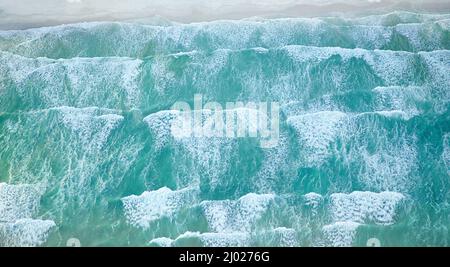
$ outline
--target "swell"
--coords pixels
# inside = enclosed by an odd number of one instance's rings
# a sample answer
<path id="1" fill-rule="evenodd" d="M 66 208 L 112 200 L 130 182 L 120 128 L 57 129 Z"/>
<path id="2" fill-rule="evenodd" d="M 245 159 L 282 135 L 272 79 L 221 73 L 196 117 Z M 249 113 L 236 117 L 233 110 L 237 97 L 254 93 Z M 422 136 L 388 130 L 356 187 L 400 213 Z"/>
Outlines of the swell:
<path id="1" fill-rule="evenodd" d="M 338 18 L 231 21 L 183 25 L 155 26 L 115 23 L 90 23 L 1 33 L 1 43 L 9 52 L 0 52 L 0 214 L 0 246 L 65 245 L 66 240 L 75 236 L 85 245 L 216 246 L 366 246 L 367 236 L 376 236 L 386 245 L 448 245 L 449 183 L 449 117 L 450 55 L 444 40 L 448 30 L 448 15 L 425 15 L 400 12 L 386 15 L 347 20 Z M 185 100 L 191 103 L 194 93 L 202 93 L 205 101 L 278 101 L 281 107 L 279 143 L 275 148 L 261 148 L 257 138 L 232 139 L 219 137 L 176 138 L 170 130 L 177 113 L 169 110 L 174 101 Z M 158 34 L 156 45 L 145 48 L 149 34 Z M 364 30 L 375 33 L 363 41 Z M 285 45 L 304 41 L 310 45 Z M 381 36 L 380 42 L 368 43 Z M 105 42 L 116 41 L 116 47 Z M 394 46 L 382 46 L 390 41 Z"/>
<path id="2" fill-rule="evenodd" d="M 83 109 L 60 107 L 46 110 L 11 114 L 5 113 L 0 116 L 0 143 L 3 148 L 0 154 L 5 171 L 0 174 L 2 180 L 9 176 L 7 170 L 14 170 L 8 180 L 37 184 L 43 191 L 45 200 L 39 212 L 51 217 L 58 225 L 69 219 L 78 223 L 66 227 L 59 232 L 65 238 L 76 232 L 85 238 L 96 231 L 83 228 L 84 223 L 98 220 L 98 213 L 105 214 L 100 222 L 120 225 L 112 234 L 120 235 L 120 230 L 127 227 L 118 203 L 120 198 L 167 186 L 173 190 L 191 187 L 195 191 L 186 191 L 189 201 L 213 200 L 199 206 L 182 204 L 187 202 L 176 195 L 157 205 L 151 200 L 149 205 L 155 209 L 150 221 L 142 221 L 151 210 L 145 206 L 132 207 L 125 213 L 137 226 L 152 229 L 146 237 L 168 236 L 175 238 L 186 231 L 212 231 L 225 234 L 244 224 L 248 226 L 247 232 L 255 234 L 252 227 L 268 226 L 267 231 L 279 227 L 302 229 L 301 225 L 318 220 L 317 226 L 329 223 L 331 215 L 321 216 L 308 208 L 299 216 L 300 203 L 285 209 L 285 200 L 277 204 L 283 207 L 265 211 L 254 219 L 231 212 L 225 219 L 225 229 L 214 211 L 248 205 L 233 200 L 252 192 L 272 192 L 278 195 L 297 193 L 288 198 L 293 201 L 296 195 L 317 192 L 326 196 L 333 193 L 369 190 L 373 192 L 392 191 L 400 192 L 425 202 L 432 201 L 439 195 L 427 196 L 422 194 L 423 185 L 432 182 L 425 178 L 430 175 L 446 189 L 450 186 L 445 179 L 445 162 L 438 160 L 441 156 L 439 150 L 433 152 L 427 150 L 446 138 L 445 131 L 438 133 L 429 131 L 437 117 L 417 116 L 409 120 L 377 113 L 314 112 L 288 116 L 281 124 L 281 139 L 278 148 L 263 150 L 250 140 L 195 139 L 177 140 L 162 130 L 160 123 L 151 118 L 165 116 L 164 112 L 153 113 L 146 117 L 135 111 L 126 113 L 92 107 Z M 159 226 L 161 222 L 171 224 L 175 222 L 167 219 L 172 216 L 180 216 L 185 223 L 172 225 L 169 233 Z M 323 229 L 334 240 L 335 231 L 343 231 L 340 223 Z M 213 228 L 198 228 L 198 211 Z M 359 224 L 364 216 L 382 216 L 368 210 L 366 215 L 349 215 Z M 300 243 L 311 242 L 311 236 L 303 236 Z M 292 218 L 288 221 L 277 221 L 273 218 Z M 445 192 L 439 196 L 445 202 Z M 130 238 L 136 242 L 140 239 L 135 236 Z M 337 204 L 336 209 L 347 209 Z M 248 208 L 243 208 L 242 213 L 246 214 Z"/>
<path id="3" fill-rule="evenodd" d="M 325 19 L 280 19 L 253 21 L 249 20 L 235 21 L 220 21 L 208 23 L 184 24 L 174 24 L 170 26 L 154 26 L 138 24 L 105 22 L 77 24 L 20 31 L 6 31 L 0 32 L 0 49 L 28 57 L 68 58 L 79 57 L 102 57 L 115 56 L 139 58 L 150 56 L 197 50 L 206 51 L 211 51 L 225 48 L 234 50 L 255 47 L 274 48 L 289 45 L 300 45 L 328 47 L 333 46 L 348 48 L 378 49 L 416 52 L 450 48 L 448 18 L 442 20 L 403 24 L 400 19 L 398 24 L 388 25 L 381 23 L 352 24 L 352 22 L 341 22 Z"/>
<path id="4" fill-rule="evenodd" d="M 8 53 L 1 53 L 1 65 L 0 69 L 3 74 L 0 85 L 1 102 L 1 111 L 7 112 L 42 109 L 61 106 L 86 107 L 93 106 L 122 110 L 140 109 L 144 112 L 167 108 L 180 99 L 189 101 L 195 93 L 202 93 L 208 99 L 220 99 L 224 102 L 249 99 L 256 100 L 306 103 L 310 106 L 327 96 L 336 96 L 348 94 L 371 95 L 371 90 L 380 86 L 412 86 L 425 87 L 432 96 L 440 97 L 440 106 L 434 109 L 443 111 L 449 98 L 448 91 L 443 88 L 450 83 L 448 76 L 450 56 L 448 50 L 416 53 L 390 51 L 296 46 L 287 46 L 279 49 L 216 50 L 210 53 L 204 52 L 196 52 L 153 57 L 142 60 L 129 58 L 80 58 L 55 60 L 42 58 L 36 59 L 26 58 Z"/>

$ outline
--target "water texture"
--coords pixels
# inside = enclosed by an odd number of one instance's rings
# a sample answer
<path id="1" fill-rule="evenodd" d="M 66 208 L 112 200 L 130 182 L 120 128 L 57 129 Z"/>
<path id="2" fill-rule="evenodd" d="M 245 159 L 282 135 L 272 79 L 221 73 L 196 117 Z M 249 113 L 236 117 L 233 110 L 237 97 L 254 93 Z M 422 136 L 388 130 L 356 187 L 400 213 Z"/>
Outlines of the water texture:
<path id="1" fill-rule="evenodd" d="M 292 19 L 255 19 L 184 24 L 172 23 L 157 25 L 110 22 L 93 22 L 15 31 L 0 31 L 0 246 L 65 246 L 69 238 L 77 238 L 83 246 L 365 246 L 368 239 L 377 238 L 382 246 L 449 246 L 450 241 L 450 16 L 397 12 L 389 14 L 350 19 L 334 18 Z M 228 101 L 276 101 L 281 105 L 280 138 L 277 146 L 263 149 L 255 139 L 210 137 L 176 139 L 172 136 L 169 128 L 173 113 L 169 109 L 177 101 L 193 102 L 194 94 L 202 94 L 204 101 L 215 101 L 223 104 Z"/>

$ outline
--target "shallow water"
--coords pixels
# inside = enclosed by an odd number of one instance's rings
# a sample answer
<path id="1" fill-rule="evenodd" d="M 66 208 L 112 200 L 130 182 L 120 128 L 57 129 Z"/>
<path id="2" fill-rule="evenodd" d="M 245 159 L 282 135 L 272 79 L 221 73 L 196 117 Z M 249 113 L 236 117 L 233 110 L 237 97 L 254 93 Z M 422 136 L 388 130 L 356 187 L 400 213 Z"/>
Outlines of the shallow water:
<path id="1" fill-rule="evenodd" d="M 382 246 L 448 246 L 450 241 L 450 109 L 450 15 L 397 13 L 345 20 L 336 18 L 244 20 L 187 24 L 149 25 L 113 22 L 85 23 L 16 31 L 0 31 L 0 246 L 65 246 L 68 238 L 78 238 L 83 246 L 365 246 L 369 238 L 378 238 Z M 172 114 L 167 110 L 177 101 L 192 102 L 195 94 L 202 94 L 204 101 L 277 101 L 281 108 L 280 137 L 276 147 L 264 148 L 253 138 L 231 138 L 211 137 L 176 139 L 168 129 Z"/>

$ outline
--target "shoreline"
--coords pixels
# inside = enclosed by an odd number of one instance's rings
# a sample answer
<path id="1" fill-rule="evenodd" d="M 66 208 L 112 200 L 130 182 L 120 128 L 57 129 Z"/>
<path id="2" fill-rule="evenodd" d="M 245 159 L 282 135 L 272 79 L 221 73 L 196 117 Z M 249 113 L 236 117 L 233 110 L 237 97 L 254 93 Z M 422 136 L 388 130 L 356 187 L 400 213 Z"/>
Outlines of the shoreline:
<path id="1" fill-rule="evenodd" d="M 34 6 L 19 11 L 5 3 L 0 5 L 0 30 L 19 30 L 85 22 L 109 21 L 147 23 L 159 20 L 163 22 L 168 21 L 176 23 L 186 23 L 207 22 L 219 20 L 238 20 L 255 17 L 270 19 L 279 18 L 303 18 L 326 17 L 337 17 L 350 18 L 385 14 L 397 11 L 403 12 L 439 14 L 450 13 L 450 2 L 434 0 L 428 2 L 408 1 L 400 2 L 391 0 L 351 1 L 345 2 L 320 0 L 302 2 L 286 0 L 279 3 L 271 5 L 267 3 L 274 0 L 264 0 L 260 3 L 252 2 L 247 3 L 234 0 L 222 4 L 218 1 L 214 3 L 204 3 L 200 0 L 172 0 L 172 2 L 161 3 L 143 4 L 137 0 L 142 5 L 137 4 L 131 7 L 124 8 L 123 4 L 115 6 L 113 0 L 111 6 L 106 6 L 101 0 L 97 0 L 85 3 L 80 0 L 70 0 L 47 10 L 44 3 L 41 11 Z M 23 3 L 30 0 L 22 0 Z M 50 3 L 54 0 L 46 0 Z M 98 5 L 91 4 L 98 2 Z"/>

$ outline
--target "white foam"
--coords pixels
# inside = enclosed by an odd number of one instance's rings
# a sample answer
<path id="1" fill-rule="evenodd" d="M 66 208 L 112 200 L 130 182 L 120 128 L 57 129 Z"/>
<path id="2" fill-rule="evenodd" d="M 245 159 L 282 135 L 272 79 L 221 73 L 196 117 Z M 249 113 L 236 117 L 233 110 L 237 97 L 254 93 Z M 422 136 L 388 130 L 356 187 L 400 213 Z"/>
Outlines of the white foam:
<path id="1" fill-rule="evenodd" d="M 126 139 L 126 145 L 121 147 L 120 153 L 116 153 L 117 158 L 109 166 L 110 170 L 119 176 L 114 179 L 110 179 L 112 174 L 98 168 L 105 162 L 109 160 L 105 153 L 110 147 L 106 148 L 112 133 L 122 120 L 122 116 L 118 115 L 120 111 L 108 110 L 95 107 L 85 108 L 58 107 L 47 109 L 19 113 L 19 120 L 11 120 L 16 128 L 14 132 L 7 132 L 8 143 L 14 153 L 10 160 L 13 179 L 20 177 L 20 181 L 32 184 L 42 192 L 50 187 L 59 186 L 52 198 L 52 202 L 60 208 L 53 211 L 54 215 L 59 217 L 66 206 L 71 206 L 74 202 L 82 209 L 86 210 L 96 203 L 95 199 L 98 192 L 102 192 L 109 186 L 120 184 L 123 177 L 132 163 L 134 154 L 141 149 L 142 144 L 136 142 L 134 138 Z M 41 149 L 32 153 L 24 153 L 42 142 L 53 151 L 58 151 L 58 162 L 64 162 L 58 171 L 58 180 L 54 176 L 54 161 L 50 160 L 46 154 L 46 149 Z M 36 132 L 46 131 L 47 136 L 34 137 Z M 30 136 L 30 140 L 25 141 L 17 136 Z M 36 160 L 42 160 L 39 168 L 35 168 Z M 42 124 L 47 126 L 42 128 Z"/>
<path id="2" fill-rule="evenodd" d="M 395 11 L 386 14 L 376 15 L 371 15 L 358 18 L 354 18 L 346 19 L 346 21 L 357 24 L 368 25 L 384 25 L 389 22 L 389 18 L 393 16 L 398 19 L 401 23 L 409 23 L 426 22 L 430 22 L 443 19 L 448 18 L 449 14 L 423 14 L 405 11 Z"/>
<path id="3" fill-rule="evenodd" d="M 358 153 L 362 156 L 361 160 L 365 163 L 365 169 L 361 169 L 358 179 L 362 182 L 369 188 L 381 191 L 385 190 L 390 191 L 409 192 L 414 186 L 416 181 L 414 176 L 410 176 L 417 167 L 417 157 L 418 153 L 415 144 L 408 144 L 409 140 L 405 138 L 402 143 L 398 142 L 394 144 L 387 143 L 385 147 L 379 147 L 375 153 L 368 151 L 366 147 L 361 147 L 352 153 Z"/>
<path id="4" fill-rule="evenodd" d="M 377 87 L 372 90 L 376 94 L 375 103 L 375 108 L 380 115 L 397 117 L 407 120 L 422 113 L 417 107 L 418 103 L 430 100 L 429 94 L 429 90 L 424 87 L 409 86 L 405 87 L 401 86 L 392 86 L 390 87 Z"/>
<path id="5" fill-rule="evenodd" d="M 195 164 L 189 168 L 190 179 L 198 182 L 201 175 L 205 176 L 209 178 L 212 189 L 219 183 L 219 179 L 228 168 L 229 160 L 233 154 L 231 153 L 236 145 L 236 141 L 222 137 L 193 136 L 193 132 L 185 137 L 180 134 L 185 128 L 171 127 L 177 123 L 183 122 L 185 115 L 192 116 L 193 112 L 163 111 L 147 116 L 144 120 L 148 125 L 155 138 L 155 148 L 157 151 L 169 144 L 174 149 L 172 159 L 179 161 L 179 159 L 188 159 Z M 202 112 L 202 119 L 207 118 L 203 110 L 198 112 Z M 184 168 L 180 164 L 179 168 Z M 183 169 L 182 172 L 188 171 Z"/>
<path id="6" fill-rule="evenodd" d="M 284 227 L 278 227 L 273 230 L 273 232 L 280 235 L 281 237 L 281 241 L 279 245 L 281 246 L 288 247 L 293 247 L 298 246 L 298 241 L 297 234 L 295 230 L 295 229 L 288 228 Z"/>
<path id="7" fill-rule="evenodd" d="M 247 128 L 258 129 L 258 120 L 267 119 L 267 115 L 254 108 L 232 108 L 234 109 L 215 110 L 205 109 L 189 111 L 169 110 L 164 110 L 149 115 L 143 119 L 155 135 L 158 143 L 166 144 L 168 136 L 172 135 L 173 138 L 177 139 L 181 142 L 185 139 L 213 139 L 213 137 L 218 137 L 223 139 L 227 139 L 239 137 L 236 132 L 236 128 L 241 125 Z M 234 132 L 233 136 L 226 136 L 227 123 Z M 224 124 L 216 128 L 212 126 L 216 123 L 216 119 L 220 119 Z M 195 125 L 193 120 L 196 115 L 202 123 Z M 233 120 L 228 122 L 226 118 L 230 118 Z M 184 133 L 183 130 L 189 131 Z M 163 139 L 164 141 L 157 139 Z M 188 127 L 187 129 L 183 128 Z"/>
<path id="8" fill-rule="evenodd" d="M 305 205 L 306 205 L 314 209 L 315 210 L 322 205 L 324 200 L 322 195 L 319 194 L 314 192 L 311 192 L 304 195 L 303 196 L 305 200 Z"/>
<path id="9" fill-rule="evenodd" d="M 405 199 L 403 194 L 395 192 L 382 192 L 380 193 L 355 191 L 349 194 L 339 193 L 335 193 L 330 196 L 330 211 L 334 221 L 351 221 L 359 223 L 374 223 L 382 225 L 394 224 L 398 208 Z"/>
<path id="10" fill-rule="evenodd" d="M 122 68 L 121 76 L 121 85 L 125 90 L 127 103 L 129 108 L 136 108 L 140 106 L 139 103 L 143 97 L 142 92 L 138 85 L 138 78 L 140 74 L 141 70 L 141 66 L 144 62 L 140 60 L 133 60 L 121 65 L 117 68 Z"/>
<path id="11" fill-rule="evenodd" d="M 0 246 L 13 247 L 30 247 L 39 246 L 43 245 L 46 241 L 49 235 L 56 226 L 54 222 L 50 220 L 20 219 L 14 222 L 0 223 Z"/>
<path id="12" fill-rule="evenodd" d="M 241 125 L 244 130 L 253 129 L 258 129 L 258 119 L 255 121 L 251 118 L 265 119 L 267 116 L 256 109 L 248 108 L 232 108 L 234 109 L 214 110 L 216 111 L 206 109 L 189 111 L 167 110 L 151 114 L 144 119 L 155 138 L 154 144 L 157 152 L 169 144 L 174 150 L 173 160 L 178 156 L 184 159 L 189 158 L 195 165 L 188 170 L 192 173 L 191 178 L 195 180 L 202 176 L 209 178 L 209 184 L 213 190 L 222 182 L 221 178 L 228 169 L 231 163 L 231 158 L 236 154 L 232 152 L 237 149 L 239 136 L 237 130 Z M 218 117 L 222 119 L 223 127 L 218 127 L 214 126 Z M 194 125 L 194 116 L 201 118 L 201 124 Z M 265 141 L 261 135 L 252 138 L 261 142 Z M 227 136 L 227 128 L 234 131 L 233 136 Z M 232 124 L 227 122 L 227 118 L 233 118 Z M 246 131 L 244 138 L 250 138 Z M 191 119 L 186 119 L 187 115 Z"/>
<path id="13" fill-rule="evenodd" d="M 353 26 L 340 28 L 340 29 L 348 31 L 348 34 L 355 43 L 357 47 L 368 49 L 380 49 L 388 43 L 391 39 L 392 32 L 392 28 L 388 27 L 379 26 L 373 25 L 374 26 L 356 25 L 351 25 Z"/>
<path id="14" fill-rule="evenodd" d="M 143 61 L 135 59 L 111 57 L 109 58 L 75 58 L 67 60 L 60 60 L 58 63 L 67 76 L 72 92 L 79 105 L 87 106 L 93 104 L 91 101 L 95 100 L 94 105 L 99 105 L 105 102 L 105 95 L 114 101 L 124 100 L 129 109 L 138 107 L 141 96 L 141 90 L 138 90 L 138 76 L 140 73 L 140 67 Z M 54 81 L 55 78 L 60 79 L 55 72 L 49 69 L 48 74 L 51 76 L 47 79 L 53 83 L 60 84 L 61 80 Z M 56 91 L 55 87 L 49 86 L 46 91 Z M 111 102 L 107 101 L 111 106 L 118 102 Z"/>
<path id="15" fill-rule="evenodd" d="M 244 246 L 249 243 L 248 238 L 248 234 L 244 233 L 234 233 L 230 234 L 216 233 L 204 233 L 201 235 L 201 239 L 203 243 L 206 247 L 239 247 Z"/>
<path id="16" fill-rule="evenodd" d="M 53 60 L 38 59 L 31 59 L 27 58 L 7 52 L 0 51 L 0 70 L 4 73 L 9 75 L 15 83 L 18 83 L 24 79 L 30 74 L 37 69 L 45 65 L 53 62 Z M 2 79 L 5 77 L 1 77 Z"/>
<path id="17" fill-rule="evenodd" d="M 258 236 L 260 236 L 265 240 L 264 244 L 266 245 L 280 247 L 293 247 L 298 246 L 298 241 L 297 234 L 295 230 L 295 229 L 283 227 L 278 227 L 276 228 L 271 230 L 259 232 L 257 232 L 251 237 L 254 238 L 258 238 Z M 266 239 L 269 238 L 269 240 Z"/>
<path id="18" fill-rule="evenodd" d="M 279 186 L 279 175 L 280 171 L 285 172 L 286 175 L 291 176 L 296 176 L 296 169 L 291 167 L 292 162 L 288 156 L 290 152 L 291 145 L 289 141 L 288 134 L 289 133 L 281 132 L 280 133 L 279 139 L 275 147 L 263 150 L 263 161 L 261 166 L 256 174 L 252 178 L 252 183 L 255 187 L 255 192 L 273 192 L 273 188 Z"/>
<path id="19" fill-rule="evenodd" d="M 450 176 L 450 134 L 445 134 L 443 137 L 443 141 L 442 143 L 443 147 L 443 151 L 441 157 L 447 170 L 448 175 Z"/>
<path id="20" fill-rule="evenodd" d="M 349 49 L 337 47 L 318 47 L 295 45 L 289 45 L 280 49 L 283 50 L 297 62 L 307 62 L 316 63 L 329 58 L 334 55 L 338 55 L 343 59 L 344 63 L 353 58 L 364 60 L 385 83 L 387 85 L 396 85 L 399 81 L 403 81 L 407 76 L 411 76 L 413 64 L 414 53 L 401 51 L 379 50 L 368 50 L 357 48 L 353 49 Z"/>
<path id="21" fill-rule="evenodd" d="M 30 218 L 34 217 L 36 215 L 39 208 L 40 200 L 40 194 L 30 185 L 9 185 L 5 183 L 0 183 L 0 222 L 13 222 L 19 219 Z"/>
<path id="22" fill-rule="evenodd" d="M 356 238 L 357 229 L 361 224 L 354 222 L 337 222 L 327 225 L 322 228 L 324 234 L 325 240 L 325 246 L 342 247 L 347 247 L 352 246 L 355 236 Z"/>
<path id="23" fill-rule="evenodd" d="M 344 113 L 336 111 L 325 111 L 314 113 L 289 117 L 286 122 L 296 130 L 299 144 L 304 149 L 300 152 L 304 157 L 304 164 L 308 166 L 320 166 L 330 155 L 330 145 L 339 134 L 347 115 Z"/>
<path id="24" fill-rule="evenodd" d="M 410 24 L 399 24 L 395 26 L 395 30 L 400 34 L 403 36 L 407 37 L 409 44 L 416 48 L 419 48 L 423 46 L 421 41 L 422 41 L 420 37 L 422 32 L 422 36 L 424 34 L 418 26 L 421 24 L 414 23 Z M 427 44 L 430 45 L 426 48 L 431 49 L 433 49 L 434 48 L 432 44 Z M 424 38 L 425 40 L 425 35 Z"/>
<path id="25" fill-rule="evenodd" d="M 244 232 L 222 233 L 212 233 L 208 232 L 204 233 L 194 232 L 186 232 L 178 237 L 175 242 L 185 239 L 192 238 L 200 240 L 203 246 L 208 247 L 238 247 L 249 246 L 250 242 L 250 235 Z"/>
<path id="26" fill-rule="evenodd" d="M 250 193 L 234 201 L 230 200 L 214 201 L 203 201 L 200 205 L 203 210 L 208 223 L 209 229 L 215 232 L 227 233 L 234 232 L 250 232 L 252 228 L 267 210 L 271 202 L 274 200 L 275 196 L 271 194 L 265 194 L 259 195 L 254 193 Z"/>
<path id="27" fill-rule="evenodd" d="M 154 143 L 156 150 L 159 150 L 169 143 L 171 135 L 171 128 L 174 121 L 176 119 L 180 116 L 180 112 L 175 110 L 163 110 L 165 111 L 160 111 L 149 115 L 142 120 L 148 125 L 150 130 L 155 137 Z"/>
<path id="28" fill-rule="evenodd" d="M 258 53 L 267 53 L 269 50 L 265 48 L 261 47 L 254 47 L 256 48 L 252 48 L 252 50 Z"/>
<path id="29" fill-rule="evenodd" d="M 17 85 L 17 94 L 25 100 L 32 102 L 31 96 L 39 97 L 44 107 L 54 107 L 66 105 L 77 106 L 97 106 L 121 108 L 120 103 L 124 102 L 126 108 L 130 109 L 139 107 L 142 100 L 142 90 L 138 89 L 139 77 L 141 69 L 142 60 L 116 57 L 100 58 L 77 58 L 53 60 L 43 58 L 31 59 L 5 53 L 0 53 L 0 60 L 1 65 L 0 70 L 4 69 Z"/>
<path id="30" fill-rule="evenodd" d="M 151 240 L 149 243 L 149 245 L 151 245 L 161 247 L 171 247 L 174 241 L 175 240 L 165 237 L 159 237 L 161 238 L 156 238 Z"/>
<path id="31" fill-rule="evenodd" d="M 152 239 L 148 244 L 152 246 L 166 247 L 177 246 L 177 243 L 190 239 L 199 240 L 204 247 L 236 247 L 251 246 L 257 240 L 261 238 L 266 241 L 271 242 L 273 245 L 285 247 L 293 247 L 298 245 L 298 241 L 296 232 L 294 229 L 282 227 L 279 227 L 274 229 L 252 233 L 244 232 L 223 232 L 219 233 L 211 232 L 206 232 L 202 233 L 198 232 L 191 232 L 189 231 L 182 234 L 175 239 L 163 237 Z"/>
<path id="32" fill-rule="evenodd" d="M 267 119 L 267 116 L 258 110 L 251 108 L 235 108 L 233 109 L 215 110 L 205 109 L 189 111 L 169 110 L 164 110 L 151 114 L 144 118 L 144 123 L 145 121 L 157 139 L 158 147 L 161 147 L 167 143 L 167 139 L 171 136 L 181 143 L 186 141 L 190 142 L 194 139 L 212 140 L 216 137 L 222 139 L 228 139 L 238 137 L 235 132 L 232 137 L 226 136 L 227 123 L 230 123 L 231 129 L 236 130 L 235 128 L 240 125 L 246 126 L 257 129 L 257 119 Z M 218 118 L 222 120 L 223 126 L 216 128 L 212 126 Z M 202 123 L 195 125 L 193 120 L 196 115 Z M 225 121 L 228 117 L 234 120 L 230 122 Z M 254 117 L 256 121 L 252 120 Z"/>
<path id="33" fill-rule="evenodd" d="M 134 195 L 122 198 L 122 201 L 124 205 L 124 212 L 127 219 L 130 224 L 136 227 L 144 228 L 148 228 L 152 222 L 160 219 L 164 217 L 168 217 L 170 218 L 175 215 L 175 213 L 184 207 L 187 207 L 191 205 L 196 201 L 198 192 L 196 188 L 186 188 L 174 191 L 166 187 L 163 187 L 154 191 L 147 191 L 138 196 Z"/>
<path id="34" fill-rule="evenodd" d="M 382 116 L 389 118 L 396 118 L 400 119 L 407 120 L 410 118 L 407 113 L 401 110 L 390 110 L 386 111 L 387 110 L 383 111 L 377 111 L 373 113 L 375 113 Z"/>
<path id="35" fill-rule="evenodd" d="M 65 125 L 80 137 L 82 144 L 86 146 L 90 150 L 100 150 L 106 142 L 113 129 L 117 127 L 124 118 L 123 116 L 116 114 L 98 114 L 102 111 L 97 108 L 83 108 L 83 109 L 68 107 L 61 107 L 56 110 L 61 111 L 63 124 Z"/>
<path id="36" fill-rule="evenodd" d="M 387 126 L 383 119 L 370 113 L 361 113 L 354 116 L 346 128 L 345 134 L 341 135 L 340 139 L 343 144 L 349 144 L 349 146 L 342 149 L 339 155 L 343 157 L 344 162 L 360 166 L 356 177 L 363 187 L 363 190 L 376 191 L 391 191 L 407 193 L 415 186 L 419 178 L 415 173 L 417 169 L 417 137 L 413 134 L 409 133 L 403 120 L 397 121 L 393 132 L 391 126 Z M 375 143 L 370 140 L 378 140 Z"/>
<path id="37" fill-rule="evenodd" d="M 438 25 L 443 29 L 447 29 L 446 30 L 450 29 L 450 19 L 446 18 L 448 19 L 444 19 L 434 22 Z"/>
<path id="38" fill-rule="evenodd" d="M 450 97 L 450 90 L 447 89 L 450 87 L 450 75 L 447 74 L 450 73 L 450 50 L 437 50 L 432 52 L 420 52 L 419 54 L 424 60 L 428 70 L 429 76 L 427 80 L 427 84 L 431 86 L 433 90 L 433 94 L 439 97 L 440 101 L 436 101 L 434 107 L 437 112 L 442 113 L 446 112 Z"/>
<path id="39" fill-rule="evenodd" d="M 163 57 L 159 57 L 155 60 L 154 60 L 151 66 L 151 75 L 154 81 L 154 86 L 156 91 L 161 95 L 165 95 L 167 90 L 176 83 L 177 80 L 174 72 L 170 70 L 169 65 L 169 58 Z"/>

